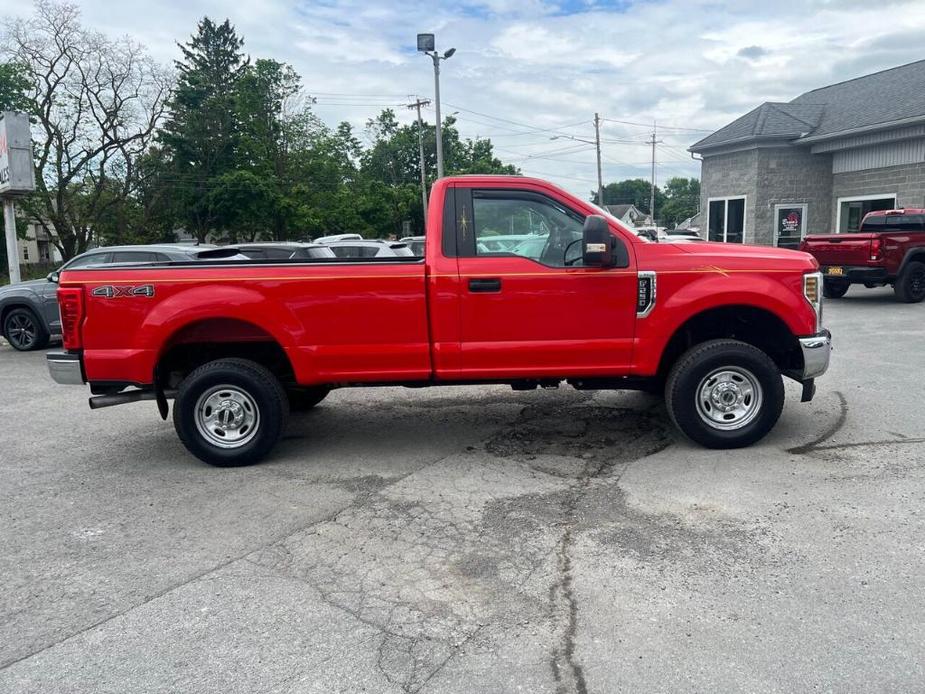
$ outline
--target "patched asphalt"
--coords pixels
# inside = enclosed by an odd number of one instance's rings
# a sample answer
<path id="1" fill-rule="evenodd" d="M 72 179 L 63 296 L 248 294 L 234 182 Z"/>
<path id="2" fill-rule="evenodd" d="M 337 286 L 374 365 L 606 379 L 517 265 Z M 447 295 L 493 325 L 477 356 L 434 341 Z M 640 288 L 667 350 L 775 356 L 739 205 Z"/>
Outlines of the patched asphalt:
<path id="1" fill-rule="evenodd" d="M 799 387 L 790 383 L 781 424 L 763 443 L 742 451 L 706 451 L 680 439 L 658 399 L 639 393 L 556 391 L 516 392 L 504 387 L 338 390 L 314 411 L 294 417 L 273 457 L 254 468 L 219 470 L 190 458 L 150 402 L 89 412 L 85 389 L 53 385 L 45 373 L 44 354 L 20 354 L 0 344 L 0 578 L 0 692 L 412 692 L 917 691 L 925 680 L 925 426 L 925 307 L 897 304 L 888 290 L 855 290 L 825 307 L 837 350 L 813 404 L 799 404 Z"/>

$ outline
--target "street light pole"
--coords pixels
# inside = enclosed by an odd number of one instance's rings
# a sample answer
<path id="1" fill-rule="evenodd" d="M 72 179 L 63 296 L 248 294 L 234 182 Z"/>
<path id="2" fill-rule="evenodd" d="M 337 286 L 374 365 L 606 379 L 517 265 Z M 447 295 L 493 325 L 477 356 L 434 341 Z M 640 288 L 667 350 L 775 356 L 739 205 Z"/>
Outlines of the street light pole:
<path id="1" fill-rule="evenodd" d="M 444 177 L 444 159 L 443 150 L 442 127 L 440 103 L 440 62 L 441 58 L 435 50 L 431 55 L 434 66 L 435 92 L 436 144 L 437 168 L 437 175 L 438 179 Z"/>
<path id="2" fill-rule="evenodd" d="M 451 47 L 442 56 L 435 50 L 435 38 L 433 34 L 417 34 L 417 50 L 431 57 L 434 65 L 435 95 L 436 141 L 437 167 L 437 179 L 442 178 L 444 174 L 444 163 L 440 98 L 440 62 L 449 59 L 455 53 L 456 49 Z"/>

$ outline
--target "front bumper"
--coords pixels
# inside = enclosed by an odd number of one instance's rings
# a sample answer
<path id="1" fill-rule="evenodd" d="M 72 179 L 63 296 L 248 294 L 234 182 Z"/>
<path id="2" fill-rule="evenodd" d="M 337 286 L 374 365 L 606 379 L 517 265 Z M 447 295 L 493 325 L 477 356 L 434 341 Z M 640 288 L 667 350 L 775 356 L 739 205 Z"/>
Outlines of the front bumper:
<path id="1" fill-rule="evenodd" d="M 54 381 L 60 384 L 67 385 L 83 385 L 85 381 L 81 356 L 79 354 L 67 352 L 49 352 L 46 356 L 49 373 Z"/>
<path id="2" fill-rule="evenodd" d="M 805 381 L 815 378 L 824 374 L 828 369 L 832 347 L 831 332 L 824 328 L 815 336 L 799 338 L 803 359 L 803 370 L 801 376 L 798 380 Z"/>

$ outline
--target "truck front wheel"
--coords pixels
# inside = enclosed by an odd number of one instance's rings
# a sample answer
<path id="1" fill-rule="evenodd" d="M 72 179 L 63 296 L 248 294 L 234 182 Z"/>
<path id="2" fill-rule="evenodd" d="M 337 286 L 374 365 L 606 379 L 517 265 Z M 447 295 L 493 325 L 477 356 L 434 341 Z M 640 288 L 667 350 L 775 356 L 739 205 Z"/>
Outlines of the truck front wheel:
<path id="1" fill-rule="evenodd" d="M 260 461 L 275 445 L 283 431 L 289 407 L 286 394 L 278 379 L 267 369 L 258 363 L 244 359 L 221 359 L 204 364 L 189 374 L 180 384 L 176 398 L 173 417 L 175 428 L 180 439 L 189 451 L 208 464 L 224 467 L 249 465 Z"/>
<path id="2" fill-rule="evenodd" d="M 749 344 L 734 340 L 713 340 L 695 346 L 682 355 L 671 371 L 666 387 L 666 404 L 672 421 L 690 439 L 708 448 L 721 449 L 745 447 L 760 440 L 774 427 L 782 412 L 784 397 L 782 377 L 777 366 L 764 352 Z"/>

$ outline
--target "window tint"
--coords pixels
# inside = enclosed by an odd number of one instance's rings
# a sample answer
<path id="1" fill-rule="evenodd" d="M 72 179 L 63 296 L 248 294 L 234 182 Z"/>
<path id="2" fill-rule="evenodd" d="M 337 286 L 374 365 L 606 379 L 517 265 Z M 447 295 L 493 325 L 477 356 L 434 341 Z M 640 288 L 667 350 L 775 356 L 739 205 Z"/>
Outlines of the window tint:
<path id="1" fill-rule="evenodd" d="M 293 257 L 306 258 L 329 258 L 333 256 L 331 249 L 325 248 L 304 248 L 299 250 L 297 254 Z"/>
<path id="2" fill-rule="evenodd" d="M 925 230 L 925 215 L 888 215 L 884 216 L 876 216 L 867 218 L 862 224 L 860 230 L 866 232 L 914 231 L 921 231 Z"/>
<path id="3" fill-rule="evenodd" d="M 117 251 L 112 253 L 112 263 L 132 263 L 155 262 L 157 259 L 157 254 L 153 252 L 125 251 Z"/>
<path id="4" fill-rule="evenodd" d="M 106 264 L 110 255 L 107 251 L 106 253 L 92 253 L 81 256 L 73 260 L 69 263 L 65 265 L 65 269 L 73 269 L 93 265 Z"/>
<path id="5" fill-rule="evenodd" d="M 479 194 L 476 190 L 473 194 L 473 226 L 475 234 L 475 252 L 477 256 L 514 255 L 524 257 L 549 266 L 560 267 L 573 264 L 581 259 L 581 244 L 583 221 L 582 217 L 550 199 L 533 194 Z"/>

